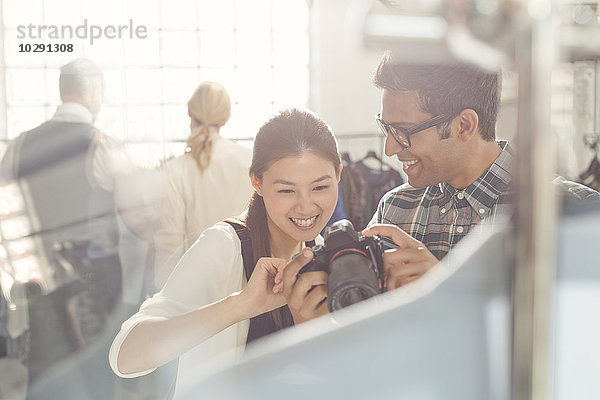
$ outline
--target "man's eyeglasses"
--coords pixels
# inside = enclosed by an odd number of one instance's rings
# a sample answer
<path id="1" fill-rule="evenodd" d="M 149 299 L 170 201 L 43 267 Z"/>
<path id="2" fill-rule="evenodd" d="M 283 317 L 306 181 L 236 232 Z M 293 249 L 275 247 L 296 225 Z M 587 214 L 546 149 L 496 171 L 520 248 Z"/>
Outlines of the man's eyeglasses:
<path id="1" fill-rule="evenodd" d="M 408 128 L 401 127 L 393 124 L 386 124 L 381 118 L 381 114 L 377 114 L 375 119 L 380 129 L 385 137 L 390 135 L 405 149 L 411 148 L 410 136 L 416 133 L 452 120 L 455 117 L 442 114 L 435 116 L 423 122 Z"/>

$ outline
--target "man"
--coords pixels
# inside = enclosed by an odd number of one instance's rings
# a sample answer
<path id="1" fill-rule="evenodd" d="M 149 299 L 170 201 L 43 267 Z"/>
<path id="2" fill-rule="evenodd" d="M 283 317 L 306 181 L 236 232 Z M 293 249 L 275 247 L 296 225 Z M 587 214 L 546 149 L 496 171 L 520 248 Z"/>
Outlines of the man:
<path id="1" fill-rule="evenodd" d="M 394 251 L 385 255 L 389 259 L 388 288 L 396 288 L 421 276 L 484 219 L 493 220 L 497 215 L 506 213 L 513 197 L 510 185 L 513 152 L 507 142 L 495 142 L 495 127 L 500 101 L 501 80 L 499 74 L 484 71 L 468 65 L 449 66 L 445 65 L 427 66 L 396 64 L 391 53 L 387 52 L 383 57 L 374 75 L 374 84 L 382 90 L 382 110 L 375 120 L 386 137 L 385 150 L 387 156 L 396 155 L 408 177 L 408 183 L 387 193 L 381 201 L 371 224 L 394 224 L 424 246 L 413 243 L 413 247 L 421 251 Z M 402 234 L 392 229 L 372 228 L 365 233 L 394 237 Z"/>
<path id="2" fill-rule="evenodd" d="M 397 156 L 408 178 L 408 183 L 390 191 L 383 198 L 370 224 L 391 224 L 386 226 L 376 225 L 364 231 L 365 235 L 380 235 L 385 237 L 387 251 L 384 255 L 387 289 L 391 290 L 417 279 L 435 264 L 482 219 L 504 211 L 511 198 L 509 186 L 512 151 L 506 142 L 496 143 L 495 138 L 495 126 L 500 98 L 500 80 L 498 74 L 484 72 L 468 66 L 432 66 L 396 64 L 388 51 L 383 57 L 374 75 L 374 84 L 382 90 L 381 100 L 382 108 L 376 120 L 385 137 L 385 152 L 387 156 Z M 304 320 L 326 313 L 326 307 L 305 301 L 314 290 L 303 281 L 295 282 L 293 273 L 297 266 L 286 267 L 289 294 L 288 301 L 291 311 L 304 316 Z M 308 250 L 303 258 L 307 261 L 313 257 Z M 306 297 L 296 293 L 305 289 Z"/>
<path id="3" fill-rule="evenodd" d="M 365 235 L 379 235 L 384 237 L 387 250 L 384 256 L 387 288 L 391 290 L 417 279 L 444 257 L 455 245 L 484 220 L 493 221 L 496 216 L 508 213 L 513 197 L 511 185 L 513 152 L 507 142 L 495 141 L 495 126 L 499 107 L 501 82 L 499 74 L 484 71 L 468 65 L 411 65 L 395 63 L 391 52 L 386 51 L 374 75 L 374 84 L 381 89 L 381 112 L 375 119 L 386 138 L 385 151 L 387 156 L 397 156 L 408 178 L 408 183 L 392 190 L 383 197 Z M 304 250 L 304 257 L 299 257 L 286 267 L 284 279 L 284 292 L 293 315 L 299 315 L 298 320 L 303 321 L 328 313 L 322 302 L 326 279 L 321 276 L 313 282 L 303 275 L 296 281 L 296 272 L 312 258 L 312 252 Z M 598 197 L 598 193 L 583 186 L 562 180 L 556 182 L 557 186 L 581 199 Z M 314 288 L 315 282 L 321 286 Z"/>
<path id="4" fill-rule="evenodd" d="M 11 254 L 13 268 L 27 269 L 31 275 L 28 285 L 37 284 L 37 293 L 29 292 L 29 329 L 31 337 L 27 365 L 29 372 L 29 398 L 35 398 L 35 386 L 46 375 L 57 370 L 58 366 L 81 350 L 90 346 L 98 347 L 98 339 L 107 328 L 107 322 L 121 296 L 121 266 L 118 253 L 119 233 L 112 194 L 117 174 L 127 167 L 127 157 L 119 147 L 93 125 L 102 103 L 104 83 L 101 71 L 90 60 L 78 59 L 61 67 L 59 86 L 62 103 L 52 118 L 39 126 L 20 135 L 9 143 L 1 164 L 1 176 L 4 183 L 19 188 L 11 192 L 20 195 L 22 208 L 16 211 L 26 223 L 24 229 L 19 232 L 4 232 L 15 243 L 28 244 L 25 254 Z M 78 365 L 70 379 L 75 382 L 77 373 L 82 373 L 84 378 L 79 382 L 90 397 L 105 398 L 112 390 L 113 375 L 105 366 L 106 346 Z M 55 389 L 59 391 L 65 388 L 44 385 L 38 392 L 41 397 L 48 396 Z"/>
<path id="5" fill-rule="evenodd" d="M 370 224 L 391 224 L 402 229 L 374 226 L 366 231 L 367 235 L 376 234 L 391 238 L 395 246 L 386 240 L 388 248 L 401 247 L 385 254 L 388 289 L 394 289 L 419 277 L 440 260 L 461 240 L 470 232 L 476 231 L 481 221 L 493 222 L 497 216 L 510 213 L 513 200 L 512 179 L 513 151 L 507 142 L 495 140 L 495 127 L 500 101 L 501 79 L 499 73 L 488 72 L 466 64 L 428 66 L 399 64 L 394 61 L 392 53 L 386 52 L 374 75 L 373 82 L 382 92 L 382 111 L 375 119 L 386 138 L 385 151 L 388 156 L 396 155 L 408 177 L 408 183 L 389 192 L 383 197 Z M 553 182 L 557 192 L 578 203 L 598 202 L 600 194 L 582 185 L 557 177 Z"/>

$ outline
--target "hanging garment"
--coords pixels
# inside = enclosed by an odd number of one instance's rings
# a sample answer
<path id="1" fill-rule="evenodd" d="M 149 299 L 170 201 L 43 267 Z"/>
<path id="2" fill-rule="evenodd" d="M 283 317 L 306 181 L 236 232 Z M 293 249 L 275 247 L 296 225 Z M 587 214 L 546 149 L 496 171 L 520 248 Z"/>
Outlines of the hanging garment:
<path id="1" fill-rule="evenodd" d="M 368 166 L 363 162 L 366 158 L 360 161 L 352 162 L 346 153 L 344 157 L 344 169 L 342 173 L 341 184 L 343 191 L 343 198 L 348 218 L 353 224 L 357 231 L 364 229 L 375 213 L 380 200 L 386 192 L 394 188 L 403 184 L 404 180 L 398 171 L 391 168 L 378 158 L 374 153 L 370 152 L 367 158 L 373 158 L 380 162 L 381 167 L 377 169 Z"/>

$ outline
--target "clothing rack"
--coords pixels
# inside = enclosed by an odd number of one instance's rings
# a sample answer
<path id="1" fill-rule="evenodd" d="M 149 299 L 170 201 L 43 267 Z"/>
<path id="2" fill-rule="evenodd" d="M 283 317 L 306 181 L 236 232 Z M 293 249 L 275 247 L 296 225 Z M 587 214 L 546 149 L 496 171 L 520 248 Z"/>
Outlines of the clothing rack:
<path id="1" fill-rule="evenodd" d="M 334 136 L 338 139 L 360 139 L 377 138 L 384 139 L 383 135 L 377 132 L 360 131 L 358 132 L 350 132 L 341 134 L 337 134 Z M 180 139 L 160 140 L 127 140 L 123 141 L 124 143 L 147 144 L 175 143 L 183 143 L 187 142 L 187 138 Z M 254 140 L 254 137 L 239 137 L 237 138 L 226 138 L 234 141 L 250 141 Z M 0 143 L 7 143 L 12 139 L 4 138 L 0 138 Z"/>
<path id="2" fill-rule="evenodd" d="M 360 139 L 377 138 L 384 139 L 383 135 L 377 132 L 354 132 L 356 133 L 351 133 L 335 134 L 336 139 Z M 158 140 L 127 140 L 123 143 L 149 144 L 174 143 L 183 143 L 187 142 L 187 138 L 182 139 Z M 237 141 L 253 141 L 255 137 L 243 137 L 231 138 L 227 137 L 228 140 Z"/>
<path id="3" fill-rule="evenodd" d="M 340 183 L 340 194 L 341 198 L 338 199 L 338 207 L 341 203 L 345 217 L 353 223 L 355 229 L 360 230 L 364 229 L 377 209 L 377 205 L 384 194 L 390 190 L 404 183 L 404 180 L 397 170 L 388 165 L 376 155 L 375 151 L 369 151 L 366 156 L 359 159 L 352 160 L 350 156 L 347 152 L 342 152 L 342 157 L 344 168 L 342 172 Z M 371 168 L 363 162 L 372 157 L 380 163 L 380 168 Z M 384 165 L 387 169 L 382 169 Z"/>

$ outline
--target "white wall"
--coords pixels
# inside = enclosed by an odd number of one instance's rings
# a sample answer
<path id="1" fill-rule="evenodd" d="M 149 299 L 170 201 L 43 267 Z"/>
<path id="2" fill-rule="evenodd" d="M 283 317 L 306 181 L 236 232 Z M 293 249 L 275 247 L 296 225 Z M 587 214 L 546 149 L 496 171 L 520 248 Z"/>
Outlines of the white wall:
<path id="1" fill-rule="evenodd" d="M 312 6 L 311 59 L 314 63 L 311 72 L 311 94 L 310 107 L 328 122 L 338 136 L 341 150 L 348 151 L 353 159 L 361 157 L 369 150 L 381 151 L 383 142 L 373 118 L 380 108 L 380 91 L 371 84 L 371 77 L 385 49 L 377 50 L 366 49 L 363 44 L 362 35 L 362 23 L 365 15 L 371 4 L 371 0 L 315 0 Z M 348 135 L 372 134 L 372 138 L 362 139 L 344 139 Z"/>

